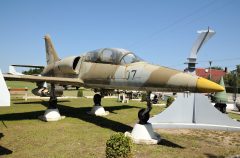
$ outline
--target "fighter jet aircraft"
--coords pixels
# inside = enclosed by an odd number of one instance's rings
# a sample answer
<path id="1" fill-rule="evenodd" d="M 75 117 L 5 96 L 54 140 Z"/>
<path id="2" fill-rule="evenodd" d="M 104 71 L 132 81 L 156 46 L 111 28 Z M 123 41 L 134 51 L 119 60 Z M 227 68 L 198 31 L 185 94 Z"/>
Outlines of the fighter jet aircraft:
<path id="1" fill-rule="evenodd" d="M 124 49 L 114 48 L 107 48 L 99 49 L 87 52 L 83 55 L 77 56 L 72 56 L 62 59 L 59 58 L 52 43 L 49 34 L 44 37 L 45 41 L 47 64 L 40 76 L 22 75 L 13 75 L 5 74 L 4 76 L 5 80 L 22 81 L 36 82 L 40 91 L 42 89 L 41 85 L 46 82 L 51 84 L 50 93 L 49 108 L 56 108 L 57 104 L 57 97 L 56 92 L 60 90 L 55 85 L 70 85 L 95 89 L 95 90 L 103 93 L 106 91 L 115 90 L 113 89 L 147 91 L 150 98 L 150 91 L 158 91 L 181 92 L 186 91 L 204 93 L 224 91 L 223 87 L 213 82 L 203 78 L 162 66 L 150 64 L 140 58 L 132 52 Z M 148 101 L 148 107 L 143 114 L 149 113 L 151 109 L 150 101 Z M 101 96 L 95 95 L 96 98 Z"/>

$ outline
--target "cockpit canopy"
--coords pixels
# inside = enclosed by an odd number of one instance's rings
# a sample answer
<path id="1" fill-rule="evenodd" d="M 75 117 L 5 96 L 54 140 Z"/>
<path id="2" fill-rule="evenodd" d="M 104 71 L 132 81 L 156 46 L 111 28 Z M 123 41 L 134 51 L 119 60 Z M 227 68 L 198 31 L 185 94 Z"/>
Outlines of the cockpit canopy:
<path id="1" fill-rule="evenodd" d="M 141 61 L 143 61 L 133 53 L 129 51 L 124 49 L 114 48 L 105 48 L 103 49 L 99 49 L 92 51 L 86 53 L 85 57 L 85 61 L 88 62 L 101 63 L 112 64 L 121 65 L 133 63 Z"/>

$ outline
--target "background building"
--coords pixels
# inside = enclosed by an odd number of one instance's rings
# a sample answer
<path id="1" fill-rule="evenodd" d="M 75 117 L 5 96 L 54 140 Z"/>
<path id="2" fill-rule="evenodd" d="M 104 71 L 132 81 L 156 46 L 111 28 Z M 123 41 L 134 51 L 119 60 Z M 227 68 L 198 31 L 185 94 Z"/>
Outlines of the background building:
<path id="1" fill-rule="evenodd" d="M 204 78 L 210 79 L 215 82 L 219 83 L 219 82 L 222 76 L 223 78 L 227 72 L 227 69 L 223 70 L 213 69 L 210 70 L 209 68 L 196 68 L 196 75 L 197 75 Z M 211 79 L 210 77 L 211 75 Z"/>

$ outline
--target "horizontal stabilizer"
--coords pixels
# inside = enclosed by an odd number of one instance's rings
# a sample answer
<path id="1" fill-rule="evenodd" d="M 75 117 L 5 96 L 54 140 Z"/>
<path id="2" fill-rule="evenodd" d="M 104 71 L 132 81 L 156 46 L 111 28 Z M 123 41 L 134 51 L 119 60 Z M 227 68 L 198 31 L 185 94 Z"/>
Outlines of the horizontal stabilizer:
<path id="1" fill-rule="evenodd" d="M 71 78 L 55 77 L 38 76 L 28 75 L 13 75 L 5 74 L 3 75 L 6 81 L 7 80 L 14 81 L 18 81 L 35 82 L 44 82 L 57 84 L 64 85 L 68 85 L 79 86 L 83 85 L 83 81 L 81 79 L 75 78 Z"/>
<path id="2" fill-rule="evenodd" d="M 14 66 L 9 66 L 9 72 L 7 73 L 14 75 L 23 75 L 23 74 L 16 71 Z"/>
<path id="3" fill-rule="evenodd" d="M 44 66 L 34 65 L 12 65 L 10 66 L 19 67 L 23 67 L 36 68 L 44 68 Z"/>
<path id="4" fill-rule="evenodd" d="M 0 69 L 0 107 L 5 106 L 10 106 L 10 94 L 7 87 L 6 83 L 3 77 L 3 75 Z"/>

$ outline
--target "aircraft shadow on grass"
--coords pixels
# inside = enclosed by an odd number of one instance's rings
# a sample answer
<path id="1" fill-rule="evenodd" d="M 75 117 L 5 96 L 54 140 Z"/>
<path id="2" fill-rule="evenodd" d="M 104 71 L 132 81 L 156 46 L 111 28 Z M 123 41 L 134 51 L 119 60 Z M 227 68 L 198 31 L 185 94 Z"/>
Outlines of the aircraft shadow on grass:
<path id="1" fill-rule="evenodd" d="M 80 108 L 71 107 L 59 104 L 58 105 L 58 106 L 61 112 L 61 114 L 67 116 L 65 117 L 70 117 L 77 118 L 84 121 L 94 124 L 103 128 L 107 128 L 112 130 L 116 132 L 122 132 L 131 131 L 132 129 L 132 127 L 123 123 L 108 119 L 109 118 L 98 116 L 93 116 L 86 113 L 92 110 L 90 109 L 93 107 L 78 107 Z M 104 109 L 110 112 L 110 113 L 114 113 L 114 111 L 125 109 L 138 108 L 140 107 L 136 107 L 127 105 L 121 105 L 119 106 L 107 107 Z"/>
<path id="2" fill-rule="evenodd" d="M 13 104 L 19 105 L 17 104 L 22 104 L 26 105 L 31 104 L 41 104 L 46 107 L 48 106 L 48 102 L 46 101 L 29 101 L 31 102 L 27 101 L 29 102 L 17 102 Z M 71 102 L 68 100 L 58 100 L 58 103 Z"/>
<path id="3" fill-rule="evenodd" d="M 168 146 L 166 147 L 178 148 L 182 149 L 186 148 L 179 145 L 165 139 L 161 139 L 161 141 L 157 144 L 159 145 Z"/>
<path id="4" fill-rule="evenodd" d="M 67 117 L 77 118 L 84 121 L 94 124 L 103 128 L 107 128 L 112 130 L 116 132 L 122 132 L 131 131 L 132 127 L 123 123 L 108 119 L 109 118 L 98 116 L 93 116 L 86 113 L 91 110 L 92 107 L 74 107 L 66 106 L 58 103 L 58 107 L 60 111 L 61 115 L 63 115 Z M 25 120 L 38 119 L 38 116 L 43 115 L 45 111 L 46 110 L 39 110 L 41 111 L 37 111 L 18 113 L 6 114 L 0 115 L 0 120 L 5 121 L 21 120 Z M 116 113 L 115 111 L 119 110 L 135 108 L 140 108 L 140 107 L 125 105 L 121 105 L 119 106 L 105 107 L 105 110 L 110 111 L 108 112 L 117 114 Z M 169 147 L 178 148 L 184 149 L 184 147 L 169 141 L 163 138 L 159 144 L 165 146 Z M 23 102 L 13 103 L 16 104 L 41 104 L 46 107 L 48 107 L 48 102 L 46 101 L 36 101 L 34 102 Z M 5 150 L 0 145 L 0 156 L 4 150 L 6 152 L 4 153 L 8 153 L 13 152 L 7 149 Z M 67 102 L 69 101 L 59 101 L 59 103 Z"/>
<path id="5" fill-rule="evenodd" d="M 71 107 L 60 104 L 58 104 L 58 108 L 59 108 L 61 114 L 67 117 L 77 118 L 84 121 L 94 124 L 103 128 L 107 128 L 112 130 L 116 132 L 122 132 L 131 131 L 132 127 L 123 123 L 112 120 L 109 119 L 105 117 L 88 115 L 87 112 L 91 110 L 92 107 Z M 6 114 L 0 115 L 0 120 L 6 121 L 19 120 L 25 120 L 38 119 L 38 116 L 43 115 L 45 111 L 46 110 L 39 110 L 41 111 L 37 111 L 18 113 Z M 140 107 L 125 105 L 121 105 L 119 106 L 105 107 L 105 110 L 110 111 L 108 112 L 117 114 L 116 113 L 117 110 L 129 109 L 134 108 L 140 108 Z M 184 147 L 169 141 L 163 138 L 159 144 L 165 146 L 169 147 L 178 148 L 184 149 Z M 41 104 L 46 107 L 48 107 L 48 102 L 46 101 L 36 101 L 34 102 L 23 102 L 13 103 L 16 104 Z M 69 101 L 59 101 L 59 103 L 67 102 Z"/>
<path id="6" fill-rule="evenodd" d="M 204 153 L 204 155 L 208 158 L 224 158 L 224 156 L 221 156 L 208 153 Z M 233 155 L 233 157 L 234 157 L 234 156 Z"/>
<path id="7" fill-rule="evenodd" d="M 10 150 L 4 147 L 3 148 L 0 144 L 0 156 L 5 155 L 13 154 L 11 153 L 14 152 Z M 4 137 L 3 133 L 0 133 L 0 140 L 3 136 Z"/>
<path id="8" fill-rule="evenodd" d="M 88 115 L 87 113 L 89 110 L 90 112 L 92 107 L 71 107 L 60 104 L 58 104 L 59 112 L 60 110 L 61 115 L 68 117 L 77 118 L 84 121 L 94 124 L 103 128 L 107 128 L 112 130 L 116 132 L 120 132 L 131 131 L 132 127 L 123 123 L 112 120 L 109 119 L 105 117 Z M 38 119 L 38 115 L 39 116 L 44 114 L 45 110 L 39 110 L 41 111 L 37 111 L 18 113 L 4 114 L 0 115 L 0 120 L 6 121 L 19 120 L 25 120 Z M 119 110 L 135 108 L 140 108 L 140 107 L 125 105 L 121 105 L 119 106 L 105 107 L 105 109 L 111 113 L 116 113 L 115 111 Z M 42 101 L 36 101 L 34 102 L 23 102 L 13 103 L 16 104 L 41 104 L 46 107 L 48 106 L 48 102 Z M 64 102 L 66 101 L 61 101 Z"/>

